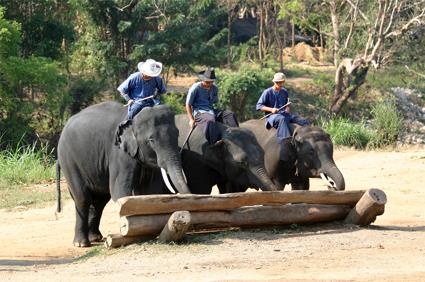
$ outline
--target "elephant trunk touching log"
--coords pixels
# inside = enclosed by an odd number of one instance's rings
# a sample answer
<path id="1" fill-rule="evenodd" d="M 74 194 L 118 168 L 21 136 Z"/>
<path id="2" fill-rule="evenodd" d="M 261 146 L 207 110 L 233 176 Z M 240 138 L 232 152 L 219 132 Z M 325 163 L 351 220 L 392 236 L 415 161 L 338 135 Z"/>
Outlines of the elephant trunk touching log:
<path id="1" fill-rule="evenodd" d="M 278 189 L 278 187 L 272 182 L 270 178 L 267 174 L 264 167 L 260 167 L 253 169 L 252 172 L 256 177 L 253 180 L 254 184 L 256 182 L 258 182 L 258 187 L 262 189 L 264 191 L 277 191 Z"/>
<path id="2" fill-rule="evenodd" d="M 318 171 L 325 176 L 328 183 L 328 187 L 330 190 L 334 190 L 339 191 L 345 190 L 345 182 L 344 178 L 342 174 L 335 164 L 336 163 L 330 162 L 322 166 L 322 167 L 323 168 Z"/>

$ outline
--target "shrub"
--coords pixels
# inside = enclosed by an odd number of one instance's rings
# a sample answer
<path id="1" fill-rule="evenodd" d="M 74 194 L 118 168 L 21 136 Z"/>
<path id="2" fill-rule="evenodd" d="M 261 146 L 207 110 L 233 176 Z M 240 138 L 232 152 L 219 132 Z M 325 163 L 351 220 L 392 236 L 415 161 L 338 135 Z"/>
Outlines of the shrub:
<path id="1" fill-rule="evenodd" d="M 161 95 L 161 100 L 162 104 L 166 104 L 168 105 L 174 110 L 176 114 L 181 114 L 186 112 L 185 110 L 185 106 L 186 94 L 184 93 L 174 92 L 170 92 L 165 95 Z"/>
<path id="2" fill-rule="evenodd" d="M 397 138 L 402 128 L 403 124 L 403 118 L 397 110 L 396 105 L 394 101 L 387 101 L 382 103 L 377 103 L 373 106 L 372 111 L 373 120 L 372 123 L 372 128 L 374 131 L 373 137 L 367 147 L 377 148 L 393 144 L 397 141 Z"/>
<path id="3" fill-rule="evenodd" d="M 45 180 L 53 179 L 55 175 L 55 171 L 53 161 L 49 155 L 52 152 L 48 152 L 47 146 L 42 147 L 41 149 L 37 149 L 35 143 L 30 146 L 24 146 L 18 145 L 14 150 L 10 149 L 6 150 L 0 152 L 0 186 L 4 186 L 22 184 L 38 183 Z"/>
<path id="4" fill-rule="evenodd" d="M 340 117 L 326 121 L 322 121 L 322 127 L 330 134 L 334 144 L 338 145 L 349 146 L 353 146 L 360 149 L 365 148 L 372 137 L 372 132 L 366 128 L 366 126 L 363 122 L 359 123 L 355 123 L 345 118 Z"/>
<path id="5" fill-rule="evenodd" d="M 223 72 L 218 75 L 217 85 L 220 91 L 219 93 L 220 97 L 219 106 L 221 108 L 228 108 L 237 114 L 237 116 L 240 121 L 256 117 L 255 105 L 264 89 L 271 86 L 271 77 L 273 77 L 273 73 L 271 69 L 262 69 L 254 67 L 242 67 L 239 71 L 230 73 Z"/>

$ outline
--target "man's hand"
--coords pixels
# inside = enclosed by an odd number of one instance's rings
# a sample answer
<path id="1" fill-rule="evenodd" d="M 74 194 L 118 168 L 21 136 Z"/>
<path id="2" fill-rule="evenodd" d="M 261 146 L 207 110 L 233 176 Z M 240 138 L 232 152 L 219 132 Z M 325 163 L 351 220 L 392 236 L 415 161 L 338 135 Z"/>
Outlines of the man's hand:
<path id="1" fill-rule="evenodd" d="M 288 106 L 287 105 L 284 109 L 284 110 L 286 113 L 290 113 L 290 107 Z"/>
<path id="2" fill-rule="evenodd" d="M 280 110 L 277 108 L 272 108 L 271 111 L 271 113 L 275 114 L 276 113 Z"/>
<path id="3" fill-rule="evenodd" d="M 127 106 L 128 106 L 132 105 L 135 101 L 132 99 L 131 99 L 127 101 Z"/>
<path id="4" fill-rule="evenodd" d="M 189 122 L 190 127 L 193 128 L 196 124 L 195 120 L 194 119 L 190 119 Z"/>

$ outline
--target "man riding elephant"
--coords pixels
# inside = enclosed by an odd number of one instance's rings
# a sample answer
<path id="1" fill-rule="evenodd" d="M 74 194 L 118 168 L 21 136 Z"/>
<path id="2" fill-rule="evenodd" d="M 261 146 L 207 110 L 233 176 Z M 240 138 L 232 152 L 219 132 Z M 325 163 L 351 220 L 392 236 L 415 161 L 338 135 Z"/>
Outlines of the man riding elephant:
<path id="1" fill-rule="evenodd" d="M 269 112 L 266 121 L 266 128 L 269 129 L 273 127 L 277 129 L 277 135 L 278 143 L 282 143 L 284 139 L 291 137 L 291 132 L 289 127 L 289 123 L 295 123 L 301 125 L 308 125 L 309 121 L 290 113 L 289 104 L 288 91 L 282 87 L 285 81 L 285 75 L 280 72 L 274 74 L 273 80 L 274 85 L 264 90 L 257 103 L 256 110 L 260 110 L 264 112 Z"/>
<path id="2" fill-rule="evenodd" d="M 208 68 L 208 69 L 199 73 L 200 82 L 194 83 L 189 90 L 186 101 L 186 110 L 189 121 L 189 124 L 191 128 L 197 125 L 201 128 L 209 143 L 212 144 L 221 139 L 220 134 L 215 122 L 218 121 L 232 127 L 238 127 L 238 123 L 235 115 L 233 112 L 225 110 L 220 111 L 214 108 L 214 104 L 218 103 L 218 89 L 214 82 L 216 79 L 214 68 Z"/>
<path id="3" fill-rule="evenodd" d="M 140 62 L 138 65 L 139 72 L 134 73 L 129 76 L 117 89 L 126 101 L 128 108 L 128 113 L 127 118 L 130 120 L 145 107 L 150 107 L 159 104 L 159 100 L 156 99 L 158 95 L 166 93 L 166 88 L 162 80 L 159 76 L 162 70 L 162 64 L 151 59 L 149 59 L 144 62 Z"/>

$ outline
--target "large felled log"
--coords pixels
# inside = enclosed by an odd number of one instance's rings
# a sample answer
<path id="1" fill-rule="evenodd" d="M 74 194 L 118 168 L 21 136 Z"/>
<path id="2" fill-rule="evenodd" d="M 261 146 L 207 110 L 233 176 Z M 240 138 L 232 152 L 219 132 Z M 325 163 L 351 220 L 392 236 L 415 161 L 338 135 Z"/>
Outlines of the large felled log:
<path id="1" fill-rule="evenodd" d="M 298 203 L 321 204 L 341 204 L 354 206 L 364 194 L 364 190 L 358 191 L 314 191 L 266 192 L 238 193 L 215 195 L 182 194 L 172 195 L 154 195 L 134 196 L 124 197 L 117 200 L 120 205 L 120 216 L 139 215 L 171 213 L 179 210 L 198 211 L 223 210 L 238 208 L 244 206 L 277 204 Z"/>
<path id="2" fill-rule="evenodd" d="M 375 221 L 377 216 L 382 215 L 385 209 L 385 205 L 387 201 L 386 194 L 382 190 L 376 189 L 368 189 L 365 193 L 348 215 L 345 220 L 346 223 L 352 224 L 363 225 L 367 225 Z"/>
<path id="3" fill-rule="evenodd" d="M 224 211 L 205 211 L 191 212 L 191 230 L 199 230 L 209 228 L 240 227 L 249 227 L 271 225 L 278 225 L 301 224 L 321 222 L 344 219 L 350 210 L 351 206 L 342 205 L 292 204 L 294 205 L 264 206 L 253 206 Z M 134 236 L 155 235 L 159 234 L 169 218 L 169 214 L 159 214 L 155 215 L 127 216 L 121 218 L 121 234 L 125 236 Z"/>
<path id="4" fill-rule="evenodd" d="M 120 234 L 109 234 L 106 238 L 105 243 L 104 241 L 104 246 L 109 249 L 110 248 L 116 248 L 139 242 L 146 240 L 152 239 L 155 237 L 153 236 L 145 236 L 127 237 Z"/>
<path id="5" fill-rule="evenodd" d="M 191 216 L 188 211 L 175 211 L 170 217 L 164 227 L 157 240 L 164 243 L 171 242 L 178 242 L 183 238 L 190 226 Z"/>

